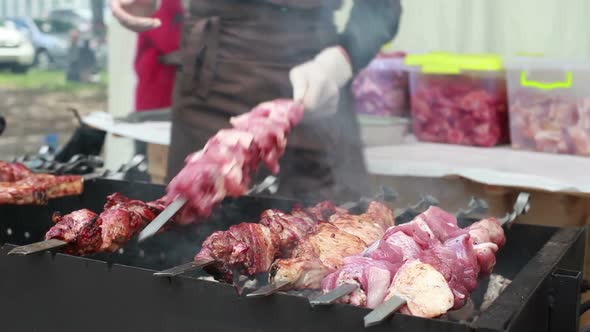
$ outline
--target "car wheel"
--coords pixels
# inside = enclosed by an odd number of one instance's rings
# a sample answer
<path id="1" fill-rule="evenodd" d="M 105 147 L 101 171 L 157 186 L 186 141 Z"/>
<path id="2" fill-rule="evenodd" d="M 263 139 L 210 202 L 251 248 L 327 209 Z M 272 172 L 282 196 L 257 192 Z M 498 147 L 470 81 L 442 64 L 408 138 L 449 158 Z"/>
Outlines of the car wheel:
<path id="1" fill-rule="evenodd" d="M 16 65 L 11 66 L 11 70 L 13 73 L 22 74 L 26 74 L 30 67 L 31 66 L 23 65 L 16 64 Z"/>
<path id="2" fill-rule="evenodd" d="M 35 54 L 34 66 L 42 70 L 49 70 L 52 62 L 50 55 L 44 50 L 40 50 Z"/>

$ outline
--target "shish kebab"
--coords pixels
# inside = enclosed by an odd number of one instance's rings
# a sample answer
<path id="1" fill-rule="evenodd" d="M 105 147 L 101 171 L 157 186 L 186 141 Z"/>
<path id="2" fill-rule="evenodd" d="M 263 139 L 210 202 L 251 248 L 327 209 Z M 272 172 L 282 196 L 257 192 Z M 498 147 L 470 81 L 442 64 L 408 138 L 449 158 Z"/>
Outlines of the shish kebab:
<path id="1" fill-rule="evenodd" d="M 351 242 L 360 240 L 352 233 L 360 234 L 363 224 L 368 225 L 375 232 L 383 233 L 386 228 L 393 224 L 393 216 L 388 208 L 379 202 L 371 201 L 366 213 L 359 216 L 353 215 L 348 212 L 348 208 L 352 208 L 361 203 L 350 203 L 337 207 L 329 202 L 322 202 L 311 208 L 304 208 L 297 207 L 289 214 L 276 210 L 268 210 L 263 212 L 260 218 L 260 223 L 256 224 L 244 223 L 232 226 L 229 230 L 216 232 L 208 237 L 204 242 L 200 251 L 195 257 L 193 262 L 156 273 L 155 276 L 174 276 L 193 269 L 206 266 L 206 270 L 220 279 L 231 282 L 233 270 L 238 269 L 240 273 L 249 276 L 269 271 L 271 263 L 277 258 L 290 257 L 293 250 L 301 240 L 321 229 L 334 229 L 338 227 L 348 232 L 340 235 L 351 238 Z M 377 194 L 375 199 L 391 200 L 395 194 L 384 189 L 382 193 Z M 354 251 L 354 246 L 349 249 Z"/>
<path id="2" fill-rule="evenodd" d="M 178 223 L 187 224 L 210 215 L 212 209 L 227 196 L 237 197 L 245 194 L 251 179 L 251 173 L 263 163 L 276 175 L 279 171 L 279 159 L 283 155 L 287 145 L 287 138 L 292 128 L 302 120 L 304 115 L 304 107 L 302 103 L 285 99 L 281 99 L 262 103 L 249 112 L 230 119 L 232 128 L 219 131 L 214 137 L 210 139 L 203 149 L 187 157 L 184 167 L 167 186 L 167 194 L 164 199 L 168 205 L 162 213 L 139 234 L 139 242 L 152 236 L 173 216 L 180 211 L 175 218 Z M 189 193 L 192 200 L 188 201 L 185 196 Z"/>
<path id="3" fill-rule="evenodd" d="M 241 272 L 245 274 L 250 275 L 266 271 L 274 255 L 278 250 L 280 245 L 266 246 L 267 243 L 273 243 L 273 241 L 264 241 L 273 238 L 265 235 L 273 234 L 269 232 L 245 233 L 239 227 L 232 231 L 219 232 L 206 240 L 201 251 L 196 257 L 195 262 L 208 263 L 215 262 L 213 274 L 230 275 L 233 271 L 232 267 L 241 266 Z M 324 259 L 330 262 L 336 262 L 340 259 L 344 263 L 350 263 L 341 257 L 348 255 L 344 246 L 327 245 L 320 249 L 324 252 L 313 252 L 311 260 L 320 264 L 303 264 L 307 269 L 292 268 L 286 267 L 289 272 L 285 274 L 292 280 L 284 280 L 271 284 L 270 290 L 266 286 L 255 292 L 259 295 L 267 295 L 273 292 L 290 288 L 298 289 L 307 288 L 319 288 L 319 284 L 324 276 L 331 271 L 313 256 L 324 254 Z M 429 224 L 436 229 L 437 240 L 449 238 L 449 234 L 456 233 L 459 229 L 456 224 L 454 217 L 439 209 L 432 208 L 415 219 L 418 221 L 397 227 L 392 227 L 390 231 L 396 228 L 409 230 L 414 229 L 420 230 L 419 226 L 429 229 Z M 473 238 L 478 238 L 480 242 L 488 241 L 491 231 L 496 242 L 501 245 L 503 241 L 503 232 L 499 225 L 491 219 L 484 219 L 461 233 L 470 233 Z M 471 248 L 471 252 L 477 251 L 477 257 L 482 262 L 485 273 L 490 273 L 495 261 L 494 253 L 497 249 L 496 243 L 482 243 L 476 245 L 475 249 Z M 345 220 L 352 217 L 344 213 L 335 213 L 329 219 L 338 223 L 339 218 Z M 350 240 L 347 236 L 332 237 L 323 236 L 325 240 L 337 242 L 341 239 Z M 338 297 L 345 296 L 357 290 L 359 286 L 348 283 L 343 286 L 356 286 L 340 295 Z M 390 278 L 381 279 L 381 288 L 388 289 Z M 372 301 L 372 307 L 384 299 L 385 292 L 381 290 L 382 298 Z M 427 242 L 429 233 L 422 231 L 422 240 Z M 436 271 L 431 268 L 426 276 L 436 275 Z M 472 211 L 482 208 L 476 202 L 475 206 L 471 206 Z M 321 241 L 322 236 L 312 232 L 308 239 L 314 235 Z M 416 268 L 406 270 L 411 272 L 400 275 L 412 275 Z M 459 215 L 469 214 L 471 211 L 461 211 Z M 173 273 L 168 273 L 164 272 L 159 275 L 176 275 Z M 217 278 L 229 282 L 231 278 Z M 477 283 L 476 279 L 472 280 L 471 287 Z M 373 218 L 379 219 L 378 214 L 372 214 Z M 289 243 L 296 242 L 302 243 L 299 238 Z M 446 282 L 446 280 L 438 278 L 439 283 Z M 248 224 L 240 224 L 248 229 Z M 373 211 L 377 205 L 373 202 Z M 397 236 L 392 236 L 391 239 L 400 238 Z M 241 240 L 235 241 L 238 235 Z M 309 244 L 302 247 L 310 248 Z M 261 234 L 263 239 L 257 239 Z M 265 259 L 255 259 L 261 256 Z M 411 242 L 413 239 L 406 236 Z M 327 227 L 333 231 L 335 228 Z M 279 240 L 275 238 L 274 244 Z M 387 276 L 391 274 L 386 270 Z M 468 295 L 468 290 L 463 292 Z M 330 303 L 337 299 L 333 298 Z M 375 264 L 370 268 L 375 268 Z M 338 286 L 338 290 L 343 289 Z M 372 287 L 376 286 L 373 282 Z M 367 260 L 369 258 L 360 258 Z M 387 263 L 380 264 L 391 265 Z"/>
<path id="4" fill-rule="evenodd" d="M 470 293 L 477 285 L 478 274 L 490 274 L 495 264 L 495 253 L 505 242 L 503 227 L 507 227 L 521 214 L 528 212 L 529 206 L 529 194 L 521 193 L 516 201 L 513 212 L 501 219 L 489 218 L 479 221 L 464 229 L 460 229 L 452 216 L 440 215 L 441 220 L 448 220 L 438 225 L 443 227 L 439 229 L 428 227 L 430 223 L 423 223 L 424 218 L 417 217 L 412 223 L 390 228 L 383 239 L 374 245 L 361 256 L 346 258 L 346 265 L 339 270 L 325 278 L 322 283 L 323 289 L 327 294 L 312 302 L 316 304 L 329 304 L 337 300 L 342 302 L 376 309 L 365 317 L 365 327 L 378 324 L 400 308 L 406 313 L 423 317 L 437 317 L 453 308 L 457 309 L 463 306 Z M 412 231 L 408 233 L 408 227 L 413 227 Z"/>
<path id="5" fill-rule="evenodd" d="M 154 202 L 160 208 L 154 212 L 156 218 L 139 222 L 145 227 L 140 235 L 140 240 L 149 237 L 159 230 L 167 221 L 173 218 L 177 223 L 184 224 L 209 216 L 213 208 L 227 196 L 237 197 L 249 193 L 250 176 L 262 162 L 275 174 L 279 171 L 279 159 L 283 154 L 287 144 L 286 140 L 291 128 L 301 121 L 304 111 L 301 103 L 290 100 L 281 99 L 257 105 L 252 111 L 231 119 L 233 128 L 221 130 L 209 140 L 204 149 L 188 157 L 187 164 L 169 185 L 168 195 Z M 14 249 L 13 254 L 27 254 L 63 246 L 69 243 L 61 239 L 47 238 L 46 241 Z M 86 227 L 94 223 L 99 216 L 91 216 L 86 209 L 73 213 L 77 219 L 83 214 L 86 221 L 78 223 Z M 198 200 L 185 205 L 177 192 L 197 191 Z M 142 227 L 122 225 L 118 228 L 122 231 L 130 229 L 141 231 Z M 121 209 L 120 204 L 111 204 L 107 201 L 106 211 L 114 208 Z M 147 216 L 141 215 L 126 216 L 134 220 Z M 264 180 L 263 184 L 270 186 L 275 184 Z M 117 237 L 127 238 L 130 234 L 123 234 Z M 149 205 L 152 210 L 154 204 L 141 202 Z M 174 215 L 184 206 L 180 214 Z M 116 226 L 117 222 L 111 223 Z"/>
<path id="6" fill-rule="evenodd" d="M 78 195 L 83 192 L 84 178 L 77 175 L 65 175 L 57 176 L 49 174 L 32 174 L 24 178 L 13 182 L 0 182 L 0 204 L 33 205 L 45 205 L 49 199 L 58 198 L 68 196 Z"/>
<path id="7" fill-rule="evenodd" d="M 66 253 L 77 255 L 88 255 L 101 252 L 114 252 L 122 247 L 166 208 L 161 200 L 146 202 L 131 199 L 117 192 L 107 197 L 103 212 L 98 214 L 87 209 L 77 210 L 63 216 L 56 212 L 52 217 L 54 224 L 46 234 L 44 241 L 17 247 L 10 251 L 8 255 L 27 255 L 42 251 L 63 247 Z M 258 193 L 272 188 L 274 184 L 274 177 L 269 176 L 259 185 L 253 187 L 248 193 Z"/>

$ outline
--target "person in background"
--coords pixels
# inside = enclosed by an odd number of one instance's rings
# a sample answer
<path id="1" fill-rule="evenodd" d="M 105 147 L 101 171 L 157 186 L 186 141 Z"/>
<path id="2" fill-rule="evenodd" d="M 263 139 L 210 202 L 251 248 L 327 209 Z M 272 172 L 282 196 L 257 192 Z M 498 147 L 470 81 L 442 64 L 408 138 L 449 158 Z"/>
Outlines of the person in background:
<path id="1" fill-rule="evenodd" d="M 76 82 L 80 82 L 80 62 L 79 51 L 80 31 L 77 29 L 71 29 L 69 36 L 69 46 L 67 59 L 66 78 L 67 81 Z"/>
<path id="2" fill-rule="evenodd" d="M 172 129 L 168 165 L 169 180 L 181 169 L 188 154 L 203 148 L 204 144 L 220 129 L 229 127 L 230 117 L 245 113 L 261 102 L 282 98 L 303 100 L 306 111 L 305 120 L 294 129 L 289 138 L 287 150 L 280 163 L 278 196 L 315 201 L 326 199 L 343 202 L 357 199 L 371 190 L 363 156 L 359 125 L 354 113 L 349 80 L 377 54 L 383 44 L 393 39 L 397 32 L 401 13 L 400 0 L 354 0 L 349 19 L 343 33 L 338 33 L 334 21 L 334 14 L 344 3 L 339 0 L 189 0 L 181 49 L 182 67 L 177 76 L 172 117 Z M 136 32 L 156 28 L 165 23 L 153 18 L 144 18 L 131 15 L 120 5 L 130 0 L 112 0 L 113 14 L 123 25 Z"/>
<path id="3" fill-rule="evenodd" d="M 175 77 L 177 67 L 166 59 L 179 49 L 181 36 L 183 16 L 182 0 L 162 0 L 158 9 L 156 0 L 137 0 L 123 6 L 124 8 L 135 15 L 148 16 L 161 22 L 158 28 L 138 33 L 134 67 L 137 78 L 137 83 L 135 91 L 135 112 L 144 112 L 165 109 L 171 107 Z M 136 142 L 136 154 L 146 155 L 147 149 L 145 142 Z"/>

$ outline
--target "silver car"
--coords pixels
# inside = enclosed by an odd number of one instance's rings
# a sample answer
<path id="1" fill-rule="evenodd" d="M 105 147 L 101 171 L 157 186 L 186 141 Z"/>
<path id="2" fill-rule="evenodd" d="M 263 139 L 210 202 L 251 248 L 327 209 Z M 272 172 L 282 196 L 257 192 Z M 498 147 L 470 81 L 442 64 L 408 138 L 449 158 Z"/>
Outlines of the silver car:
<path id="1" fill-rule="evenodd" d="M 34 47 L 29 39 L 15 27 L 13 23 L 0 19 L 0 67 L 11 69 L 13 72 L 24 73 L 34 64 L 35 51 Z"/>

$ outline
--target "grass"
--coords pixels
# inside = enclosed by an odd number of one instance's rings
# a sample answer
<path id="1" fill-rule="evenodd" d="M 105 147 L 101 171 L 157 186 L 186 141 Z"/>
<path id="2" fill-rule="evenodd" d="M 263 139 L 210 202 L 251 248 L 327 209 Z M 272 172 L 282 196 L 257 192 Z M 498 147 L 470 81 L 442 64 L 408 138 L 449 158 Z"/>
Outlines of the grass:
<path id="1" fill-rule="evenodd" d="M 92 83 L 86 84 L 71 82 L 67 82 L 65 78 L 65 72 L 61 71 L 49 71 L 31 70 L 24 74 L 17 74 L 6 71 L 0 72 L 0 89 L 23 90 L 30 90 L 39 89 L 55 91 L 74 91 L 100 89 L 105 89 L 108 79 L 107 73 L 101 73 L 101 78 L 99 83 L 93 84 Z"/>

